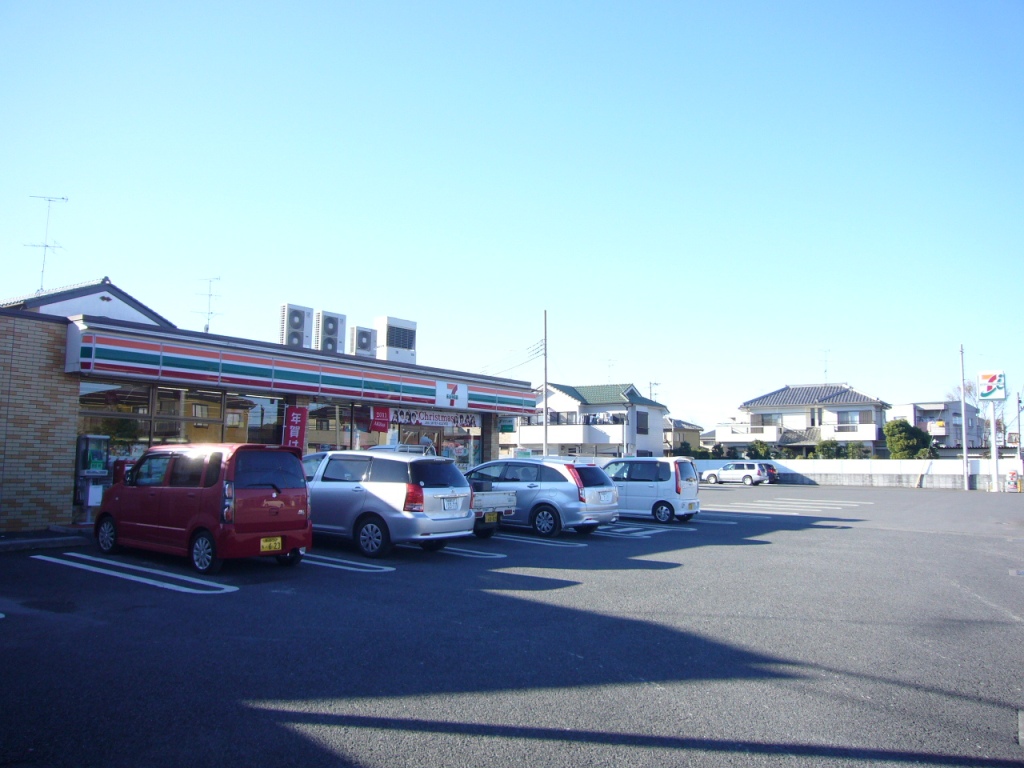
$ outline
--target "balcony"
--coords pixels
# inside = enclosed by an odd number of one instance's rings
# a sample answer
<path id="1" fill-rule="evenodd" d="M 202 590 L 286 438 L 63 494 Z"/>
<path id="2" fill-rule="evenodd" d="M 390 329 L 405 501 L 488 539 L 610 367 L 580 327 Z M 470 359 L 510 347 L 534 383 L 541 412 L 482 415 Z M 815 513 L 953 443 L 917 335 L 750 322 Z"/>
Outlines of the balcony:
<path id="1" fill-rule="evenodd" d="M 624 424 L 550 424 L 547 429 L 548 444 L 581 445 L 622 445 L 624 437 Z M 518 433 L 506 433 L 501 435 L 500 444 L 542 445 L 544 441 L 544 425 L 527 425 L 519 427 Z"/>
<path id="2" fill-rule="evenodd" d="M 878 440 L 878 426 L 873 424 L 825 424 L 820 427 L 822 440 L 836 440 L 842 442 L 873 442 Z"/>
<path id="3" fill-rule="evenodd" d="M 778 442 L 783 428 L 774 425 L 760 426 L 754 426 L 744 423 L 717 424 L 715 431 L 715 441 L 726 445 L 733 443 L 748 444 L 756 440 L 760 440 L 766 443 L 773 444 Z"/>

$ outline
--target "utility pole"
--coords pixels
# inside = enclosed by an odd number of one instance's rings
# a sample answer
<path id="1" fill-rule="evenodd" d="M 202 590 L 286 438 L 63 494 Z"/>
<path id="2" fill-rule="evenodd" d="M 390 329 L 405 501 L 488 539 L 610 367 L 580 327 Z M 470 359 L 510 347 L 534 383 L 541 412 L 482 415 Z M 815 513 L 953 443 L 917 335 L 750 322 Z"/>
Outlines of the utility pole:
<path id="1" fill-rule="evenodd" d="M 544 362 L 542 400 L 543 404 L 543 437 L 542 456 L 548 456 L 548 416 L 547 399 L 548 377 L 547 338 L 547 310 L 544 310 Z"/>
<path id="2" fill-rule="evenodd" d="M 961 403 L 962 438 L 963 452 L 963 482 L 965 491 L 970 490 L 968 448 L 967 416 L 966 409 L 966 387 L 964 363 L 964 349 L 962 344 L 960 347 L 961 369 L 961 387 L 960 385 Z"/>
<path id="3" fill-rule="evenodd" d="M 39 196 L 31 195 L 29 198 L 46 200 L 48 204 L 44 241 L 42 244 L 25 244 L 26 247 L 35 247 L 43 249 L 43 257 L 39 293 L 43 293 L 44 287 L 45 267 L 47 250 L 60 248 L 61 246 L 55 244 L 50 246 L 48 238 L 48 232 L 52 203 L 57 202 L 68 202 L 68 197 Z"/>

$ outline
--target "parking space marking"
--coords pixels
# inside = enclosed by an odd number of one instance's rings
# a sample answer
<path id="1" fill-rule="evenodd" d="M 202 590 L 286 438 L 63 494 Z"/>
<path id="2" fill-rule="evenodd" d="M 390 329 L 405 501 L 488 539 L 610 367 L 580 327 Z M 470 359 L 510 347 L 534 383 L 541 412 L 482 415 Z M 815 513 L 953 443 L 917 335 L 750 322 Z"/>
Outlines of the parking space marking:
<path id="1" fill-rule="evenodd" d="M 397 568 L 361 561 L 352 561 L 308 553 L 304 557 L 303 562 L 322 567 L 344 570 L 355 572 L 372 573 L 394 572 Z"/>
<path id="2" fill-rule="evenodd" d="M 584 543 L 534 538 L 519 535 L 502 533 L 497 535 L 493 538 L 515 541 L 543 546 L 570 548 L 588 547 L 588 545 Z"/>
<path id="3" fill-rule="evenodd" d="M 677 524 L 673 523 L 661 524 L 655 523 L 631 522 L 621 522 L 618 524 L 627 524 L 634 527 L 641 528 L 655 532 L 663 532 L 686 531 L 695 532 L 697 529 L 691 525 L 691 522 Z"/>
<path id="4" fill-rule="evenodd" d="M 485 559 L 500 559 L 507 558 L 507 554 L 491 552 L 483 552 L 476 550 L 472 550 L 448 546 L 441 550 L 441 554 L 450 554 L 465 557 Z"/>
<path id="5" fill-rule="evenodd" d="M 113 577 L 179 592 L 191 594 L 223 594 L 239 591 L 237 587 L 150 568 L 90 556 L 73 552 L 65 552 L 63 556 L 102 564 L 103 567 L 42 555 L 33 555 L 32 559 L 54 563 Z M 126 573 L 121 569 L 151 574 L 167 579 L 200 585 L 206 589 L 199 589 Z"/>
<path id="6" fill-rule="evenodd" d="M 863 506 L 874 505 L 874 502 L 866 501 L 840 500 L 820 500 L 821 503 L 830 503 L 841 504 L 845 506 Z M 815 500 L 800 499 L 780 497 L 779 496 L 778 501 L 815 503 Z"/>

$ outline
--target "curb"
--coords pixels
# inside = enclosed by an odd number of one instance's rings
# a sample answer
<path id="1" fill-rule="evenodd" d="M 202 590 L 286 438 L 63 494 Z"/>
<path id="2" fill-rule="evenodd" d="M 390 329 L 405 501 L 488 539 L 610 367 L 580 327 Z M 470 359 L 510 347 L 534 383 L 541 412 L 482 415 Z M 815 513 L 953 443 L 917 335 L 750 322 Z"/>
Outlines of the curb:
<path id="1" fill-rule="evenodd" d="M 45 532 L 41 532 L 37 535 L 30 535 L 8 539 L 0 538 L 0 552 L 25 551 L 25 550 L 85 546 L 91 544 L 91 527 L 87 529 L 82 529 L 75 526 L 52 526 Z"/>

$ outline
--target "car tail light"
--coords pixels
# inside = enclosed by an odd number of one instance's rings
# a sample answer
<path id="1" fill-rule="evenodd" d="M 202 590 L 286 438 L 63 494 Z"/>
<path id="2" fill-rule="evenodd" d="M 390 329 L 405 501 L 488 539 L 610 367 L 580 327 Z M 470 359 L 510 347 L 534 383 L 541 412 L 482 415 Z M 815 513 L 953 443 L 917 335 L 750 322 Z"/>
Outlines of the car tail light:
<path id="1" fill-rule="evenodd" d="M 224 482 L 224 493 L 221 517 L 221 522 L 226 523 L 234 523 L 235 499 L 233 482 Z"/>
<path id="2" fill-rule="evenodd" d="M 680 469 L 679 464 L 675 463 L 673 466 L 675 475 L 675 491 L 677 495 L 682 493 L 682 481 Z"/>
<path id="3" fill-rule="evenodd" d="M 566 466 L 577 487 L 579 501 L 586 502 L 585 489 L 579 474 L 575 466 L 570 464 Z"/>
<path id="4" fill-rule="evenodd" d="M 423 488 L 419 485 L 410 483 L 406 485 L 406 494 L 404 506 L 404 511 L 409 512 L 423 512 L 424 500 Z"/>

